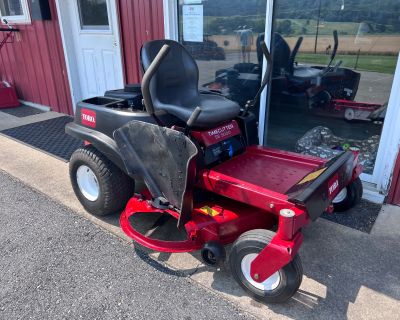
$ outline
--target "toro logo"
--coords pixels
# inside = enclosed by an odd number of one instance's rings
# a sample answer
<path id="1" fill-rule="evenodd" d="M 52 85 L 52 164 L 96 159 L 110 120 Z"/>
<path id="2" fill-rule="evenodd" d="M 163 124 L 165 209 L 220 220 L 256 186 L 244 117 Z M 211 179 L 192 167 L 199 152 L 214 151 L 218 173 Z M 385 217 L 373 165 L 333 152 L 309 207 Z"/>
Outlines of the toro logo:
<path id="1" fill-rule="evenodd" d="M 337 194 L 339 186 L 339 183 L 337 175 L 335 175 L 329 182 L 328 187 L 329 193 L 329 197 L 331 198 Z"/>
<path id="2" fill-rule="evenodd" d="M 81 112 L 81 123 L 86 126 L 94 128 L 96 127 L 96 112 L 92 110 L 84 109 L 82 109 Z"/>

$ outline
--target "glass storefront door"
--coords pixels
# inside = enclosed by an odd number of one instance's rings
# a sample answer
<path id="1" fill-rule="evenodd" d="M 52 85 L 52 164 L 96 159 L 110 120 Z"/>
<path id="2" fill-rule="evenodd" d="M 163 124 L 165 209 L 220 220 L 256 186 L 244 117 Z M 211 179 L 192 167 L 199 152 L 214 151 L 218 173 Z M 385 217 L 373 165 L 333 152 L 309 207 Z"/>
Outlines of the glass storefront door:
<path id="1" fill-rule="evenodd" d="M 396 129 L 396 119 L 400 119 L 400 96 L 392 88 L 394 83 L 400 83 L 400 66 L 395 74 L 400 48 L 400 3 L 396 0 L 380 2 L 376 0 L 212 0 L 170 0 L 175 6 L 177 19 L 170 23 L 178 28 L 171 36 L 184 44 L 194 57 L 199 67 L 199 87 L 204 90 L 215 90 L 243 106 L 247 100 L 252 99 L 260 86 L 263 62 L 259 43 L 266 38 L 273 55 L 273 73 L 266 97 L 253 112 L 260 117 L 260 132 L 266 133 L 260 137 L 264 145 L 286 150 L 329 158 L 344 150 L 358 150 L 364 169 L 363 179 L 378 187 L 389 183 L 391 172 L 396 150 L 387 157 L 390 146 L 400 135 L 400 130 Z M 383 170 L 385 177 L 381 179 Z"/>
<path id="2" fill-rule="evenodd" d="M 329 158 L 344 150 L 357 150 L 360 154 L 360 160 L 364 167 L 364 173 L 369 174 L 373 173 L 381 137 L 382 128 L 386 121 L 386 113 L 400 48 L 400 3 L 396 0 L 381 2 L 373 0 L 274 0 L 274 7 L 272 37 L 273 71 L 268 108 L 268 120 L 265 140 L 265 145 L 296 152 Z"/>

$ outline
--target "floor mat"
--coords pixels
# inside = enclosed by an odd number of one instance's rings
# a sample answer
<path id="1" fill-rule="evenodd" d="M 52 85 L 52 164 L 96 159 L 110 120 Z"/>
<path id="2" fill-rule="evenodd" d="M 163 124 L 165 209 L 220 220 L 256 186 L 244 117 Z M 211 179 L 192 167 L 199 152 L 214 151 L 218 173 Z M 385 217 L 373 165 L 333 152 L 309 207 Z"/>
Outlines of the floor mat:
<path id="1" fill-rule="evenodd" d="M 321 216 L 328 220 L 344 225 L 360 231 L 368 233 L 370 232 L 374 224 L 381 209 L 382 205 L 373 203 L 365 200 L 361 200 L 361 202 L 355 207 L 345 212 L 341 213 L 335 213 L 331 214 L 325 213 Z"/>
<path id="2" fill-rule="evenodd" d="M 38 114 L 46 112 L 38 109 L 28 106 L 23 105 L 18 107 L 12 108 L 0 109 L 0 111 L 16 117 L 21 118 Z"/>
<path id="3" fill-rule="evenodd" d="M 68 116 L 64 116 L 30 124 L 1 131 L 1 133 L 35 148 L 50 154 L 65 161 L 69 161 L 72 154 L 76 149 L 83 145 L 82 141 L 76 139 L 66 134 L 64 130 L 66 124 L 73 121 L 73 118 Z"/>

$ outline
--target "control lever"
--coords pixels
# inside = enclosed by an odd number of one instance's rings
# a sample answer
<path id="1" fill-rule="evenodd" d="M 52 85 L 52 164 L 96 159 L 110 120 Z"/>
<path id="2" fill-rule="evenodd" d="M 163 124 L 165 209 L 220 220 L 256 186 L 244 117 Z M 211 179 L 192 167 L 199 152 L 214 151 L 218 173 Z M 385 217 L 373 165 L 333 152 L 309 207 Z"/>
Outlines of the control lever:
<path id="1" fill-rule="evenodd" d="M 154 116 L 155 112 L 151 95 L 150 90 L 150 82 L 153 77 L 159 68 L 162 62 L 168 54 L 170 50 L 170 46 L 168 44 L 164 44 L 156 56 L 153 60 L 143 76 L 142 81 L 141 90 L 142 88 L 143 99 L 146 110 L 150 115 Z"/>
<path id="2" fill-rule="evenodd" d="M 337 30 L 335 30 L 333 31 L 334 45 L 330 59 L 330 60 L 327 66 L 322 73 L 322 74 L 326 74 L 331 68 L 331 66 L 336 56 L 337 51 L 339 43 L 338 40 L 338 35 Z"/>
<path id="3" fill-rule="evenodd" d="M 197 120 L 200 115 L 202 111 L 203 110 L 199 107 L 196 107 L 195 109 L 188 120 L 186 124 L 186 126 L 184 132 L 184 133 L 187 137 L 189 133 L 189 131 L 193 126 Z"/>
<path id="4" fill-rule="evenodd" d="M 341 60 L 337 62 L 333 69 L 334 72 L 336 72 L 341 65 L 342 64 L 342 60 Z"/>
<path id="5" fill-rule="evenodd" d="M 272 58 L 270 53 L 264 41 L 262 41 L 261 44 L 261 48 L 265 59 L 266 59 L 267 63 L 267 67 L 264 74 L 263 80 L 259 89 L 255 96 L 252 100 L 247 101 L 245 106 L 244 108 L 243 115 L 246 115 L 249 109 L 255 106 L 258 102 L 260 98 L 262 92 L 268 83 L 270 79 L 272 72 Z"/>

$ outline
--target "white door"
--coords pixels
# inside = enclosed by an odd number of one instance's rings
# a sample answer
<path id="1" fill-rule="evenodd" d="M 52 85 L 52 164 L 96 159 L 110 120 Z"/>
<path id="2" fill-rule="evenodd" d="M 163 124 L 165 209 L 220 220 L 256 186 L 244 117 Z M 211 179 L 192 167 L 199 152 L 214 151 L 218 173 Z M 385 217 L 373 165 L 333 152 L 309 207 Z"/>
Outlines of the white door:
<path id="1" fill-rule="evenodd" d="M 79 79 L 80 99 L 83 99 L 95 96 L 102 96 L 106 90 L 117 89 L 123 87 L 123 76 L 121 51 L 119 39 L 119 35 L 116 0 L 69 0 L 64 3 L 68 17 L 71 34 L 70 35 L 72 48 L 76 63 L 77 78 Z"/>

